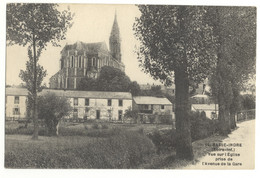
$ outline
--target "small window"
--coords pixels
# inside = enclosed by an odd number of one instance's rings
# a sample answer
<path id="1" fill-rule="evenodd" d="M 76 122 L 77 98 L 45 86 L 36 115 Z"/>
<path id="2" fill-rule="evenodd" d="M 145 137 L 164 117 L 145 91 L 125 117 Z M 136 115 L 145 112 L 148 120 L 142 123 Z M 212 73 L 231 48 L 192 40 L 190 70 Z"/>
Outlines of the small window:
<path id="1" fill-rule="evenodd" d="M 19 115 L 20 113 L 20 112 L 19 108 L 14 108 L 13 111 L 13 115 Z"/>
<path id="2" fill-rule="evenodd" d="M 85 98 L 85 106 L 89 106 L 89 98 Z"/>
<path id="3" fill-rule="evenodd" d="M 14 103 L 15 104 L 19 104 L 19 96 L 15 96 Z"/>
<path id="4" fill-rule="evenodd" d="M 151 105 L 151 110 L 153 110 L 153 105 Z"/>
<path id="5" fill-rule="evenodd" d="M 144 105 L 144 109 L 147 110 L 149 109 L 149 106 L 148 105 Z"/>
<path id="6" fill-rule="evenodd" d="M 119 106 L 123 106 L 123 100 L 119 100 Z"/>
<path id="7" fill-rule="evenodd" d="M 108 99 L 107 105 L 110 106 L 112 105 L 112 100 L 110 99 Z"/>
<path id="8" fill-rule="evenodd" d="M 164 109 L 164 105 L 161 105 L 161 109 L 163 110 Z"/>
<path id="9" fill-rule="evenodd" d="M 78 104 L 78 98 L 74 98 L 74 106 L 77 106 Z"/>

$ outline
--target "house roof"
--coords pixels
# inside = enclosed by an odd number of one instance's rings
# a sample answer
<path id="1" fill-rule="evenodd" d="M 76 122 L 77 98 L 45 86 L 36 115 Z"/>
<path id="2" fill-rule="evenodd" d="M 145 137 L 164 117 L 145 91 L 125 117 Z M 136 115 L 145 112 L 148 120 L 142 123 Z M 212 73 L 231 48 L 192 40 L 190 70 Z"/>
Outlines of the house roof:
<path id="1" fill-rule="evenodd" d="M 41 93 L 43 94 L 51 92 L 54 93 L 59 96 L 64 96 L 72 98 L 74 97 L 83 98 L 89 98 L 106 99 L 132 99 L 132 97 L 131 93 L 127 92 L 116 92 L 98 91 L 86 91 L 68 90 L 58 90 L 48 89 L 44 89 Z"/>
<path id="2" fill-rule="evenodd" d="M 192 98 L 208 98 L 210 96 L 202 94 L 198 94 L 191 97 Z"/>
<path id="3" fill-rule="evenodd" d="M 215 108 L 218 112 L 218 104 L 214 105 L 216 104 L 194 104 L 190 105 L 196 110 L 207 111 L 208 110 L 209 111 L 210 110 L 215 111 Z"/>
<path id="4" fill-rule="evenodd" d="M 28 94 L 28 90 L 25 88 L 19 88 L 9 87 L 5 89 L 5 94 L 11 96 L 27 96 Z"/>
<path id="5" fill-rule="evenodd" d="M 135 96 L 137 97 L 133 97 L 133 101 L 134 100 L 136 104 L 152 104 L 167 105 L 172 105 L 172 104 L 167 98 L 163 98 L 148 96 Z"/>
<path id="6" fill-rule="evenodd" d="M 43 95 L 49 93 L 54 93 L 59 96 L 65 96 L 71 98 L 88 98 L 107 99 L 132 99 L 132 97 L 131 93 L 127 92 L 114 92 L 96 91 L 86 91 L 68 90 L 61 90 L 47 89 L 43 89 L 42 92 L 39 93 L 39 95 Z M 27 89 L 21 88 L 6 88 L 6 95 L 28 95 L 28 93 Z"/>

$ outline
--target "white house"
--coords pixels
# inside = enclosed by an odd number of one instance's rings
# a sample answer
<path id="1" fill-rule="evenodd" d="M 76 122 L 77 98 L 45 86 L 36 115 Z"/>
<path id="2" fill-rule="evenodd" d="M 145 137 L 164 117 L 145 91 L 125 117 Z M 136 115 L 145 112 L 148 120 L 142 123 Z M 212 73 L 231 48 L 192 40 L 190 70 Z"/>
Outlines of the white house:
<path id="1" fill-rule="evenodd" d="M 218 117 L 218 104 L 192 104 L 191 106 L 191 110 L 193 111 L 197 111 L 202 112 L 203 110 L 206 114 L 206 118 L 207 117 L 211 119 L 217 119 Z"/>
<path id="2" fill-rule="evenodd" d="M 38 95 L 43 95 L 50 92 L 54 93 L 58 96 L 64 96 L 68 98 L 73 108 L 73 110 L 69 118 L 74 118 L 81 119 L 85 118 L 90 119 L 95 119 L 118 120 L 122 120 L 126 109 L 132 107 L 132 97 L 131 93 L 125 92 L 114 92 L 92 91 L 87 91 L 65 90 L 61 90 L 45 89 Z M 24 119 L 26 116 L 26 102 L 28 93 L 26 89 L 20 88 L 6 88 L 6 119 L 19 119 L 17 118 Z"/>
<path id="3" fill-rule="evenodd" d="M 24 119 L 26 116 L 26 102 L 28 94 L 28 90 L 23 88 L 6 88 L 5 95 L 6 108 L 5 109 L 5 115 L 7 120 L 15 120 Z"/>
<path id="4" fill-rule="evenodd" d="M 191 110 L 193 111 L 197 111 L 202 112 L 203 110 L 206 114 L 206 118 L 207 117 L 211 119 L 217 119 L 218 117 L 218 104 L 214 104 L 210 103 L 210 100 L 208 95 L 202 94 L 198 94 L 196 95 L 191 97 Z"/>
<path id="5" fill-rule="evenodd" d="M 114 120 L 122 120 L 126 109 L 132 107 L 132 97 L 131 93 L 125 92 L 115 92 L 93 91 L 87 91 L 65 90 L 60 90 L 46 89 L 41 92 L 41 94 L 50 92 L 54 93 L 59 96 L 63 96 L 67 97 L 70 101 L 71 105 L 73 108 L 73 112 L 70 117 L 82 119 L 84 118 L 91 119 Z"/>
<path id="6" fill-rule="evenodd" d="M 153 114 L 157 113 L 158 114 L 167 114 L 172 115 L 172 104 L 167 98 L 163 98 L 150 96 L 135 96 L 137 97 L 133 97 L 133 107 L 134 109 L 138 109 L 140 113 L 144 113 Z"/>

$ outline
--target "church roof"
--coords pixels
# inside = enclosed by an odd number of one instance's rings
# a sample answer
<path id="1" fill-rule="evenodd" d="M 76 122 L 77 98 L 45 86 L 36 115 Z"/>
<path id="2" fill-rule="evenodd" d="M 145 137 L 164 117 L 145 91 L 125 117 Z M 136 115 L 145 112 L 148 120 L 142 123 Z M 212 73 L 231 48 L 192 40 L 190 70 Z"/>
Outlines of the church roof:
<path id="1" fill-rule="evenodd" d="M 68 45 L 69 44 L 65 45 L 65 46 L 61 52 L 63 53 L 69 50 L 85 51 L 89 54 L 97 54 L 99 52 L 108 52 L 108 49 L 105 42 L 88 43 L 80 42 L 82 41 L 77 41 L 76 43 Z"/>

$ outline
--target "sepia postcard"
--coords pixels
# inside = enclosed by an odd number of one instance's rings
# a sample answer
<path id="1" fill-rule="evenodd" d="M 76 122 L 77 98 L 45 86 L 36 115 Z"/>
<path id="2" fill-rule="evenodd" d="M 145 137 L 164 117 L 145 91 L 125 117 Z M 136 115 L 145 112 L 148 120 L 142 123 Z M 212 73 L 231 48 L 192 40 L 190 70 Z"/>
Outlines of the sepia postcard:
<path id="1" fill-rule="evenodd" d="M 5 14 L 6 14 L 5 82 L 4 91 L 5 95 L 4 124 L 4 169 L 11 171 L 17 169 L 125 169 L 194 170 L 255 170 L 256 76 L 256 42 L 257 8 L 253 6 L 230 6 L 133 4 L 39 3 L 19 3 L 7 2 Z"/>

